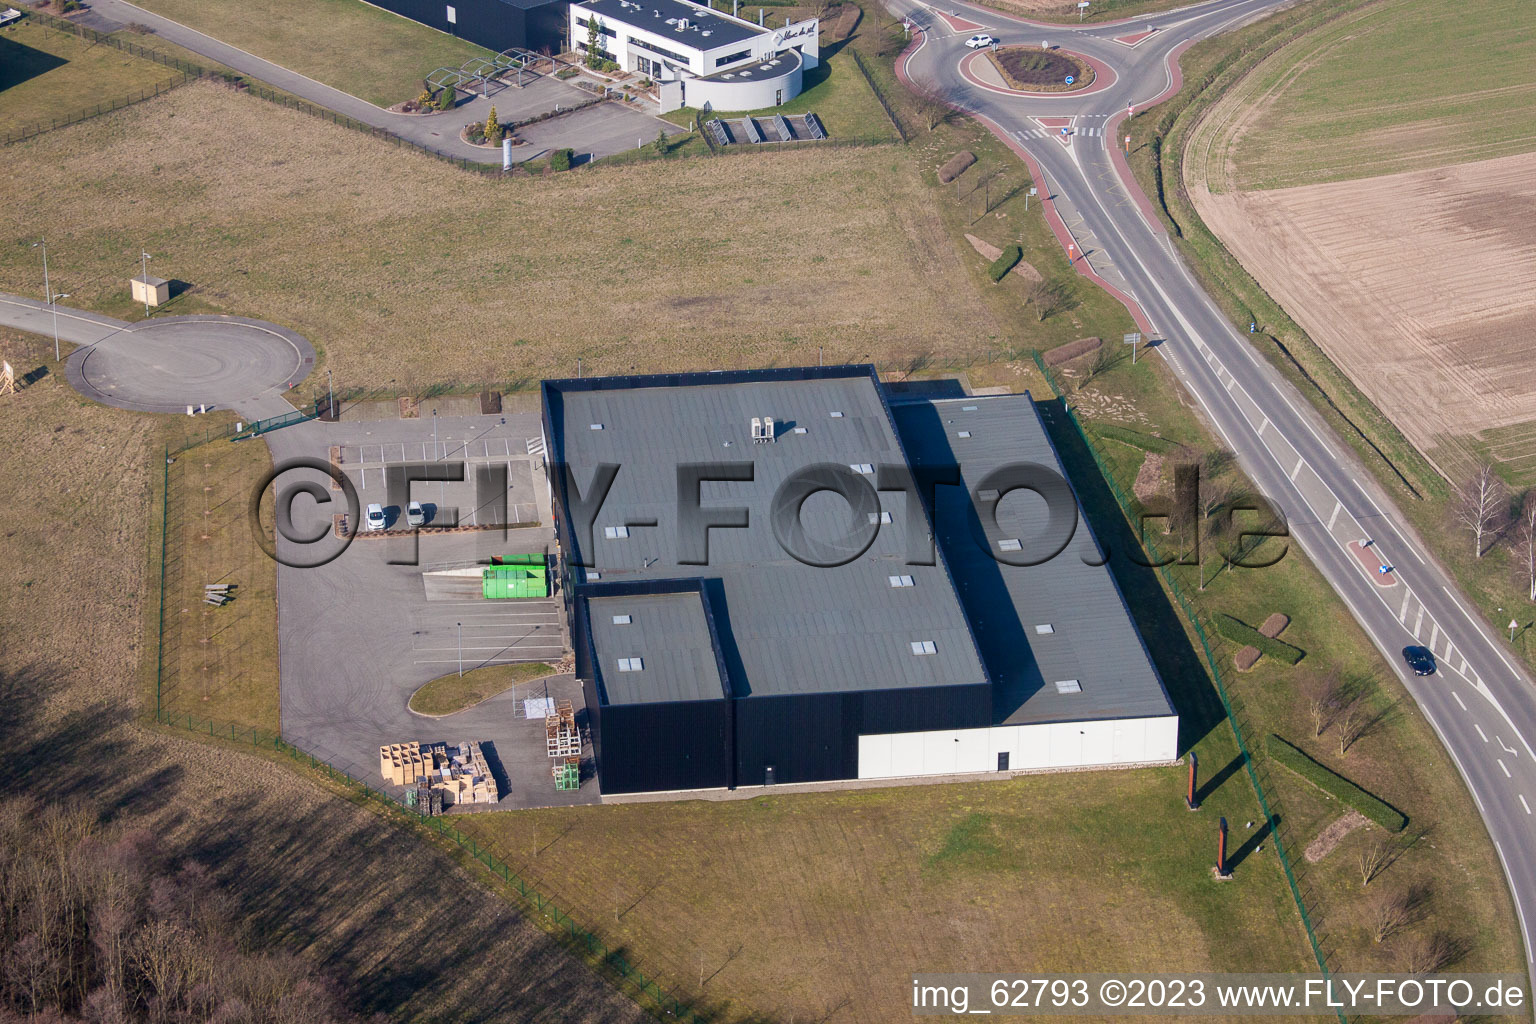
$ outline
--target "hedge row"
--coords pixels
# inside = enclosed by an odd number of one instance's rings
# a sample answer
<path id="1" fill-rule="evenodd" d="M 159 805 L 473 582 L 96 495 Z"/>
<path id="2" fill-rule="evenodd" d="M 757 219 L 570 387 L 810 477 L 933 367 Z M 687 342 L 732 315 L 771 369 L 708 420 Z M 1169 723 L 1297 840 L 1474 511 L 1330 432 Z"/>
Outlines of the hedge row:
<path id="1" fill-rule="evenodd" d="M 990 266 L 988 272 L 990 278 L 994 283 L 1002 280 L 1022 259 L 1022 250 L 1019 245 L 1013 244 L 1003 249 L 1000 255 Z"/>
<path id="2" fill-rule="evenodd" d="M 1407 824 L 1407 817 L 1382 800 L 1312 758 L 1307 754 L 1275 734 L 1267 736 L 1266 749 L 1271 758 L 1372 821 L 1393 832 L 1400 832 Z"/>
<path id="3" fill-rule="evenodd" d="M 977 161 L 974 154 L 968 151 L 962 151 L 955 154 L 938 169 L 938 178 L 941 183 L 948 183 L 952 181 Z"/>
<path id="4" fill-rule="evenodd" d="M 1096 350 L 1102 346 L 1102 339 L 1095 337 L 1088 337 L 1064 344 L 1051 349 L 1043 354 L 1042 359 L 1047 366 L 1058 366 Z"/>
<path id="5" fill-rule="evenodd" d="M 1094 434 L 1103 438 L 1120 442 L 1145 451 L 1163 454 L 1173 454 L 1183 451 L 1183 446 L 1173 441 L 1157 436 L 1110 424 L 1094 423 L 1091 428 Z"/>
<path id="6" fill-rule="evenodd" d="M 1290 665 L 1294 665 L 1301 660 L 1305 653 L 1302 649 L 1293 646 L 1277 639 L 1266 636 L 1258 630 L 1225 613 L 1217 613 L 1215 617 L 1218 632 L 1226 638 L 1243 645 L 1255 647 L 1265 654 Z"/>

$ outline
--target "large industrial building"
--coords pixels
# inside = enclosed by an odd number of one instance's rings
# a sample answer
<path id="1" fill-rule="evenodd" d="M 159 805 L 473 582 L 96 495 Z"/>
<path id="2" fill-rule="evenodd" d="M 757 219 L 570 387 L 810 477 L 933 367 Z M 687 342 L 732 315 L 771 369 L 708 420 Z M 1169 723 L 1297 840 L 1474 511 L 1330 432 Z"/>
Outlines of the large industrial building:
<path id="1" fill-rule="evenodd" d="M 368 0 L 374 5 L 495 51 L 518 48 L 539 52 L 559 53 L 567 47 L 565 35 L 569 0 Z"/>
<path id="2" fill-rule="evenodd" d="M 1177 716 L 1086 522 L 1080 520 L 1059 554 L 1036 565 L 1015 564 L 1041 534 L 1060 530 L 1077 500 L 1063 480 L 1052 508 L 1008 474 L 1022 463 L 1060 474 L 1062 467 L 1029 396 L 939 398 L 889 394 L 869 366 L 545 381 L 544 425 L 565 599 L 602 791 L 607 794 L 1165 762 L 1178 757 Z M 902 482 L 930 473 L 951 480 L 924 499 Z"/>
<path id="3" fill-rule="evenodd" d="M 746 111 L 779 106 L 801 93 L 804 71 L 819 66 L 819 20 L 812 18 L 775 27 L 756 24 L 690 0 L 584 0 L 569 6 L 571 46 L 582 53 L 590 53 L 595 39 L 597 56 L 617 62 L 623 70 L 640 72 L 657 81 L 662 113 L 688 106 L 707 111 Z"/>

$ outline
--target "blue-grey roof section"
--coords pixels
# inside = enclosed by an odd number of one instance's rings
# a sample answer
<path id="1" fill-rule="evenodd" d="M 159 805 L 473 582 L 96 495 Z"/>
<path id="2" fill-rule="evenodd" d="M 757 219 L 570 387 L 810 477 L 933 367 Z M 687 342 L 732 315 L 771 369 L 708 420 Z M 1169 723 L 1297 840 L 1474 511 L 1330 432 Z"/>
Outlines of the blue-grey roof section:
<path id="1" fill-rule="evenodd" d="M 879 492 L 880 509 L 890 515 L 868 550 L 845 566 L 822 568 L 804 564 L 783 551 L 768 518 L 773 495 L 786 477 L 810 464 L 905 465 L 906 459 L 875 376 L 869 367 L 544 382 L 551 462 L 569 461 L 578 485 L 587 488 L 598 463 L 621 467 L 596 521 L 590 562 L 602 582 L 687 577 L 720 578 L 724 608 L 716 607 L 715 622 L 723 643 L 739 657 L 738 696 L 972 685 L 988 679 L 943 558 L 935 566 L 906 564 L 906 496 L 900 491 Z M 708 565 L 680 565 L 677 542 L 678 464 L 719 461 L 752 464 L 752 482 L 704 483 L 702 506 L 748 508 L 749 528 L 709 530 Z M 850 509 L 839 497 L 819 494 L 804 503 L 802 519 L 812 536 L 835 537 L 845 530 Z M 753 416 L 775 419 L 775 442 L 754 445 L 749 426 Z M 628 526 L 628 537 L 609 537 L 608 530 L 655 519 L 657 527 Z M 892 587 L 891 576 L 910 576 L 912 586 Z M 932 643 L 933 653 L 913 653 L 924 642 Z M 913 527 L 928 535 L 925 515 Z M 563 538 L 568 556 L 576 555 L 570 538 Z"/>
<path id="2" fill-rule="evenodd" d="M 1097 543 L 1080 511 L 1074 535 L 1062 553 L 1037 566 L 1014 566 L 996 560 L 976 541 L 973 498 L 981 481 L 994 470 L 1011 463 L 1034 462 L 1066 475 L 1030 395 L 1019 395 L 932 400 L 902 398 L 892 408 L 907 451 L 917 464 L 959 465 L 963 487 L 937 487 L 937 532 L 956 577 L 986 664 L 994 679 L 994 716 L 1000 724 L 1168 716 L 1175 712 L 1110 570 Z M 1027 540 L 1040 535 L 1045 519 L 1044 501 L 1028 491 L 1018 490 L 1003 496 L 997 507 L 1000 538 Z M 1076 680 L 1080 692 L 1060 692 L 1056 683 Z"/>
<path id="3" fill-rule="evenodd" d="M 726 694 L 700 592 L 695 590 L 676 593 L 589 597 L 591 638 L 608 704 L 662 703 L 724 699 Z M 621 658 L 629 664 L 629 670 L 621 670 Z"/>
<path id="4" fill-rule="evenodd" d="M 769 30 L 704 6 L 680 0 L 584 0 L 576 7 L 597 13 L 600 21 L 616 29 L 621 24 L 643 29 L 675 40 L 693 49 L 704 51 L 744 42 L 760 35 L 769 34 Z M 686 22 L 687 28 L 679 27 Z"/>

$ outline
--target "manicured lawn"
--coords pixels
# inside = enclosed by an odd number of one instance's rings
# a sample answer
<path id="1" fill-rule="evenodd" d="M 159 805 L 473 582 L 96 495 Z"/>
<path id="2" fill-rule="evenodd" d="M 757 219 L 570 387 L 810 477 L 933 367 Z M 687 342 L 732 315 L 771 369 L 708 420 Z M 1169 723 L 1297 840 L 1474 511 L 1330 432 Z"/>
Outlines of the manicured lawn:
<path id="1" fill-rule="evenodd" d="M 173 69 L 107 45 L 90 43 L 64 31 L 45 27 L 33 20 L 26 20 L 0 31 L 0 139 L 95 111 L 98 104 L 109 105 L 182 82 L 182 75 Z"/>
<path id="2" fill-rule="evenodd" d="M 424 77 L 440 66 L 458 67 L 472 57 L 490 55 L 484 48 L 356 0 L 145 0 L 144 7 L 272 62 L 384 107 L 413 98 L 421 91 Z"/>
<path id="3" fill-rule="evenodd" d="M 756 111 L 701 114 L 698 110 L 687 107 L 664 116 L 675 123 L 684 126 L 716 116 L 726 118 L 814 112 L 823 123 L 829 135 L 837 138 L 890 142 L 898 141 L 899 137 L 850 55 L 841 53 L 823 60 L 818 67 L 804 72 L 804 92 L 781 106 Z"/>
<path id="4" fill-rule="evenodd" d="M 409 706 L 411 710 L 423 715 L 448 715 L 486 700 L 522 683 L 553 674 L 556 670 L 545 663 L 517 663 L 486 666 L 467 671 L 461 676 L 456 672 L 439 677 L 423 685 L 410 697 Z"/>

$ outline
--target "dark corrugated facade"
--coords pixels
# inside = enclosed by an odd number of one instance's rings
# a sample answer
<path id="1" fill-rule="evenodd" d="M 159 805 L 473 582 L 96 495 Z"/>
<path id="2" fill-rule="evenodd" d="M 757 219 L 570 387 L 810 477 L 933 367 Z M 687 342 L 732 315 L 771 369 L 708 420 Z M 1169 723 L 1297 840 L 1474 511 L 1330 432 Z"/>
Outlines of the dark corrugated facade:
<path id="1" fill-rule="evenodd" d="M 515 47 L 541 52 L 559 52 L 563 50 L 569 0 L 551 0 L 541 3 L 530 0 L 514 4 L 503 0 L 370 0 L 374 5 L 493 50 L 500 51 Z M 448 10 L 452 6 L 456 22 L 448 22 Z"/>

